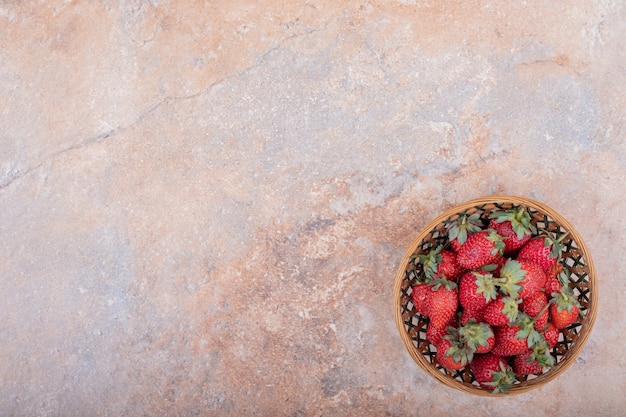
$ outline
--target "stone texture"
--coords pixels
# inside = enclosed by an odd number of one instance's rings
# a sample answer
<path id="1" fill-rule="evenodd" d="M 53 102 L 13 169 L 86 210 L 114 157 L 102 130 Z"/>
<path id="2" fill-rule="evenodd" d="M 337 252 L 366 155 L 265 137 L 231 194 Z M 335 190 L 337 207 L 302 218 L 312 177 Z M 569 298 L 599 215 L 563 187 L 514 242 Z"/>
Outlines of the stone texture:
<path id="1" fill-rule="evenodd" d="M 626 208 L 626 126 L 622 112 L 626 105 L 626 11 L 621 1 L 558 2 L 285 1 L 151 1 L 0 2 L 0 237 L 0 414 L 22 416 L 266 415 L 526 415 L 618 415 L 623 408 L 626 376 L 624 315 L 621 265 L 626 229 L 618 217 Z M 500 193 L 526 196 L 546 203 L 568 218 L 584 237 L 596 263 L 601 289 L 597 324 L 580 357 L 563 376 L 537 390 L 508 398 L 484 399 L 454 391 L 431 379 L 412 362 L 396 331 L 391 303 L 393 280 L 404 251 L 421 228 L 446 208 L 475 197 Z"/>

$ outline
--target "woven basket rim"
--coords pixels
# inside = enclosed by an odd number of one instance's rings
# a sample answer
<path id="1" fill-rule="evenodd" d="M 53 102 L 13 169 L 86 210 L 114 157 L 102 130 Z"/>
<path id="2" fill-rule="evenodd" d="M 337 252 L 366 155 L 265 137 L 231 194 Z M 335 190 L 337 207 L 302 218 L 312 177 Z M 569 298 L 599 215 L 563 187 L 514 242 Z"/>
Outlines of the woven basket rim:
<path id="1" fill-rule="evenodd" d="M 529 198 L 509 195 L 493 195 L 473 199 L 451 207 L 446 210 L 427 224 L 413 240 L 406 251 L 397 271 L 394 283 L 392 300 L 396 325 L 406 349 L 416 364 L 434 378 L 444 384 L 455 389 L 477 395 L 488 396 L 508 396 L 525 392 L 537 388 L 554 379 L 564 372 L 576 359 L 588 339 L 594 324 L 597 312 L 598 296 L 596 273 L 592 258 L 582 237 L 569 221 L 549 206 Z M 589 300 L 586 314 L 576 340 L 563 359 L 554 369 L 531 380 L 523 383 L 519 383 L 510 388 L 508 394 L 494 394 L 478 387 L 455 379 L 441 372 L 425 358 L 423 354 L 417 350 L 406 330 L 402 314 L 401 292 L 408 262 L 428 233 L 447 219 L 457 214 L 479 206 L 490 204 L 508 204 L 525 206 L 551 218 L 561 226 L 570 232 L 571 239 L 575 241 L 578 248 L 583 255 L 588 270 L 589 290 Z"/>

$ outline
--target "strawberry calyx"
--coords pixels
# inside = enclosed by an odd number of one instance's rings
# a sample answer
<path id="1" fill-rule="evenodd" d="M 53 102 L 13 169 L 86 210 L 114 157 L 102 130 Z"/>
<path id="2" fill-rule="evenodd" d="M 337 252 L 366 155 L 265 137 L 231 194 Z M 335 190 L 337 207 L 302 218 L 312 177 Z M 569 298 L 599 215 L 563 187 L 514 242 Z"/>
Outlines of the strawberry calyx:
<path id="1" fill-rule="evenodd" d="M 544 247 L 551 247 L 550 254 L 551 257 L 558 260 L 560 258 L 562 250 L 562 242 L 565 238 L 565 237 L 569 235 L 569 230 L 563 234 L 555 239 L 553 236 L 547 235 L 542 236 L 544 239 Z"/>
<path id="2" fill-rule="evenodd" d="M 502 312 L 509 320 L 509 322 L 514 322 L 517 318 L 519 311 L 519 305 L 522 300 L 511 296 L 502 298 L 503 307 L 502 308 Z"/>
<path id="3" fill-rule="evenodd" d="M 481 347 L 487 347 L 489 344 L 489 339 L 495 337 L 492 328 L 488 324 L 483 322 L 479 323 L 472 319 L 470 321 L 458 329 L 458 333 L 460 342 L 466 345 L 470 349 L 475 351 L 477 349 Z"/>
<path id="4" fill-rule="evenodd" d="M 534 319 L 523 312 L 519 312 L 516 320 L 515 325 L 519 326 L 520 330 L 516 333 L 515 337 L 521 340 L 525 339 L 527 340 L 527 344 L 530 349 L 534 349 L 535 347 L 540 345 L 541 343 L 545 343 L 544 337 L 535 329 L 535 325 L 536 321 L 547 308 L 549 304 L 549 302 Z"/>
<path id="5" fill-rule="evenodd" d="M 569 282 L 569 278 L 568 274 L 564 271 L 561 271 L 557 276 L 557 278 L 560 284 L 564 287 L 568 286 Z"/>
<path id="6" fill-rule="evenodd" d="M 508 390 L 516 381 L 516 377 L 514 373 L 511 369 L 507 367 L 503 361 L 501 361 L 499 369 L 492 371 L 492 381 L 483 383 L 483 385 L 488 386 L 493 389 L 492 393 L 496 394 L 500 392 L 508 395 Z"/>
<path id="7" fill-rule="evenodd" d="M 500 271 L 500 277 L 494 280 L 499 287 L 502 294 L 504 294 L 514 298 L 518 297 L 519 293 L 524 287 L 518 283 L 523 281 L 526 275 L 526 271 L 522 267 L 521 263 L 512 259 L 508 259 Z"/>
<path id="8" fill-rule="evenodd" d="M 476 278 L 475 283 L 477 287 L 476 292 L 478 294 L 483 294 L 486 302 L 497 299 L 497 289 L 493 275 L 487 273 L 471 272 Z"/>
<path id="9" fill-rule="evenodd" d="M 502 256 L 504 252 L 505 246 L 503 239 L 495 230 L 491 229 L 486 229 L 487 235 L 485 238 L 487 240 L 493 242 L 494 246 L 491 251 L 491 255 L 496 256 Z"/>
<path id="10" fill-rule="evenodd" d="M 537 361 L 538 364 L 545 368 L 553 369 L 555 365 L 555 361 L 554 357 L 550 353 L 550 346 L 546 339 L 541 335 L 542 340 L 534 345 L 531 350 L 531 353 L 529 357 L 529 361 Z"/>
<path id="11" fill-rule="evenodd" d="M 497 264 L 493 263 L 485 265 L 484 265 L 478 268 L 478 270 L 479 270 L 491 273 L 497 270 L 498 266 Z"/>
<path id="12" fill-rule="evenodd" d="M 457 288 L 457 286 L 456 282 L 449 280 L 445 278 L 439 278 L 431 280 L 428 283 L 432 288 L 433 291 L 439 290 L 438 289 L 443 286 L 448 290 L 451 290 Z"/>
<path id="13" fill-rule="evenodd" d="M 574 306 L 581 308 L 581 306 L 578 300 L 575 296 L 573 292 L 572 288 L 567 285 L 564 285 L 559 293 L 553 293 L 553 297 L 549 302 L 556 305 L 558 313 L 564 310 L 571 312 Z"/>
<path id="14" fill-rule="evenodd" d="M 512 208 L 508 210 L 494 212 L 490 214 L 489 218 L 494 219 L 498 223 L 502 223 L 506 221 L 510 221 L 512 230 L 515 232 L 518 239 L 523 239 L 525 235 L 537 234 L 536 227 L 531 224 L 531 216 L 527 209 L 520 207 L 516 208 Z"/>
<path id="15" fill-rule="evenodd" d="M 443 249 L 443 245 L 439 245 L 437 248 L 432 249 L 425 255 L 420 254 L 416 256 L 418 260 L 422 265 L 422 269 L 427 278 L 432 279 L 438 271 L 439 265 L 441 264 L 442 260 L 441 250 Z"/>
<path id="16" fill-rule="evenodd" d="M 465 215 L 460 216 L 457 220 L 445 226 L 448 230 L 448 236 L 450 241 L 457 239 L 458 243 L 461 244 L 465 243 L 469 235 L 482 230 L 482 225 L 479 213 L 475 213 L 469 216 Z"/>
<path id="17" fill-rule="evenodd" d="M 450 347 L 446 351 L 444 355 L 447 357 L 451 357 L 454 362 L 458 362 L 463 366 L 469 364 L 472 360 L 476 349 L 470 347 L 462 341 L 459 328 L 451 327 L 446 327 L 447 334 L 442 337 L 450 341 Z"/>

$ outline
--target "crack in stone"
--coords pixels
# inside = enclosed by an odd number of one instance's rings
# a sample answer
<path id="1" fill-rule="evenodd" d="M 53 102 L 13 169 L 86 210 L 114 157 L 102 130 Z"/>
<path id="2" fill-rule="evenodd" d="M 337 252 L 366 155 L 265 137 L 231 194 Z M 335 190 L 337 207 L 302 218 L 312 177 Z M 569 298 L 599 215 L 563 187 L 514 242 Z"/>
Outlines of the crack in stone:
<path id="1" fill-rule="evenodd" d="M 118 126 L 98 135 L 77 143 L 72 144 L 49 155 L 35 165 L 30 167 L 23 171 L 18 170 L 11 170 L 4 176 L 0 178 L 0 191 L 7 188 L 16 181 L 24 177 L 37 170 L 46 163 L 54 160 L 63 154 L 84 148 L 95 143 L 99 143 L 110 139 L 140 123 L 148 116 L 164 104 L 169 104 L 173 102 L 193 99 L 209 93 L 216 87 L 226 82 L 231 79 L 238 78 L 266 64 L 268 56 L 273 52 L 281 48 L 286 42 L 304 35 L 308 35 L 325 30 L 331 22 L 327 22 L 323 28 L 313 29 L 305 29 L 301 31 L 287 35 L 281 39 L 273 46 L 268 49 L 262 54 L 257 62 L 252 65 L 226 75 L 210 84 L 209 86 L 195 93 L 184 96 L 168 96 L 160 100 L 145 110 L 134 120 L 124 126 Z M 299 16 L 296 20 L 299 20 L 307 6 L 314 7 L 306 4 Z"/>
<path id="2" fill-rule="evenodd" d="M 35 165 L 23 171 L 17 170 L 10 171 L 7 175 L 0 179 L 0 191 L 10 186 L 11 184 L 37 170 L 44 164 L 57 158 L 62 154 L 83 148 L 95 143 L 101 142 L 113 137 L 119 133 L 132 127 L 137 124 L 163 104 L 165 100 L 161 100 L 144 111 L 134 120 L 126 126 L 119 126 L 80 142 L 72 144 L 49 155 Z"/>

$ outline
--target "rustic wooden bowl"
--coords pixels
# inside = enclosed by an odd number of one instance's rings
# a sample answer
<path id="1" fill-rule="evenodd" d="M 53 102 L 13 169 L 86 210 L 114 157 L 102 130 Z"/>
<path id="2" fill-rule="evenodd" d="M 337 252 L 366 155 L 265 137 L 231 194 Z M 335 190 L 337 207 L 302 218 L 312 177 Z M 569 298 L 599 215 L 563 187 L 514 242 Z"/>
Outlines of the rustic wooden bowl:
<path id="1" fill-rule="evenodd" d="M 527 198 L 510 196 L 491 196 L 472 200 L 451 208 L 436 218 L 419 233 L 408 249 L 398 269 L 393 290 L 393 305 L 396 324 L 405 346 L 417 365 L 437 380 L 450 387 L 469 393 L 488 396 L 499 395 L 508 395 L 525 392 L 538 387 L 554 379 L 566 370 L 575 360 L 588 338 L 595 320 L 597 309 L 597 289 L 596 274 L 591 256 L 581 236 L 567 220 L 548 206 Z M 509 394 L 493 394 L 488 390 L 481 388 L 475 380 L 469 366 L 462 370 L 453 372 L 444 369 L 435 362 L 436 348 L 426 340 L 426 330 L 430 320 L 416 312 L 411 299 L 412 285 L 417 274 L 422 274 L 420 264 L 415 262 L 413 255 L 424 253 L 441 244 L 445 246 L 448 242 L 446 225 L 464 214 L 470 215 L 478 212 L 482 218 L 486 220 L 492 211 L 503 210 L 520 206 L 527 207 L 532 217 L 532 222 L 540 232 L 560 235 L 569 232 L 562 242 L 563 249 L 561 262 L 570 279 L 569 284 L 581 305 L 579 321 L 561 330 L 558 343 L 551 352 L 555 359 L 556 367 L 539 375 L 531 375 L 518 380 L 509 390 Z"/>

